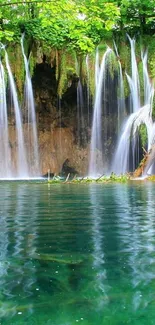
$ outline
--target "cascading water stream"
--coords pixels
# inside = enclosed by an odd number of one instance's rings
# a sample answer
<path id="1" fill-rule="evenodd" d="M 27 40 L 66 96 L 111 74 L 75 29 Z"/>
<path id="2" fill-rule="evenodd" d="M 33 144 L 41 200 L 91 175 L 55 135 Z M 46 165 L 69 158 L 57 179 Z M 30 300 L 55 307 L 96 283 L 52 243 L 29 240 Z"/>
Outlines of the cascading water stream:
<path id="1" fill-rule="evenodd" d="M 31 167 L 31 174 L 36 176 L 40 175 L 39 164 L 38 140 L 37 131 L 36 117 L 34 100 L 31 77 L 29 70 L 29 63 L 25 54 L 24 47 L 24 33 L 21 38 L 21 47 L 24 60 L 26 77 L 25 75 L 25 103 L 28 114 L 28 141 L 29 139 L 27 146 L 28 146 L 29 164 Z"/>
<path id="2" fill-rule="evenodd" d="M 118 134 L 120 133 L 120 129 L 125 118 L 126 114 L 125 100 L 124 87 L 123 75 L 122 68 L 118 51 L 115 41 L 114 42 L 114 47 L 116 55 L 116 56 L 118 59 L 119 70 L 118 77 L 118 87 L 119 91 L 118 104 Z"/>
<path id="3" fill-rule="evenodd" d="M 84 100 L 82 84 L 80 80 L 78 81 L 77 90 L 77 112 L 78 134 L 78 142 L 80 146 L 83 142 L 84 140 L 84 143 L 86 139 L 85 134 L 84 117 Z"/>
<path id="4" fill-rule="evenodd" d="M 142 52 L 141 55 L 142 60 L 143 64 L 143 72 L 144 88 L 144 104 L 149 104 L 151 100 L 151 98 L 153 94 L 153 87 L 151 83 L 150 84 L 150 80 L 149 78 L 147 66 L 148 56 L 148 52 L 146 51 L 147 52 Z"/>
<path id="5" fill-rule="evenodd" d="M 13 103 L 13 105 L 15 116 L 16 125 L 17 143 L 17 168 L 16 175 L 12 175 L 15 176 L 24 178 L 29 176 L 28 169 L 28 167 L 26 153 L 24 141 L 23 130 L 22 122 L 21 113 L 19 105 L 17 96 L 17 92 L 14 80 L 10 66 L 7 52 L 5 51 L 5 56 L 6 66 L 8 73 L 9 80 L 10 86 L 10 90 Z"/>
<path id="6" fill-rule="evenodd" d="M 92 128 L 91 142 L 90 149 L 90 159 L 89 172 L 89 176 L 93 177 L 97 177 L 98 175 L 103 174 L 103 170 L 102 151 L 102 137 L 101 133 L 102 129 L 102 91 L 104 82 L 106 63 L 108 55 L 113 52 L 112 51 L 109 47 L 107 49 L 103 56 L 101 66 L 99 70 L 99 67 L 98 50 L 96 54 L 95 73 L 96 91 L 94 109 Z"/>
<path id="7" fill-rule="evenodd" d="M 120 173 L 124 174 L 129 171 L 130 165 L 129 167 L 130 159 L 130 138 L 132 137 L 134 138 L 137 132 L 137 131 L 141 124 L 145 124 L 147 129 L 147 135 L 149 132 L 150 128 L 152 128 L 152 119 L 151 119 L 149 114 L 148 113 L 150 105 L 144 105 L 139 111 L 132 114 L 131 114 L 126 123 L 118 145 L 114 160 L 113 162 L 112 171 L 119 175 Z"/>
<path id="8" fill-rule="evenodd" d="M 152 109 L 154 93 L 154 88 L 150 81 L 147 67 L 148 55 L 147 51 L 144 53 L 143 51 L 141 55 L 142 59 L 143 67 L 143 71 L 144 89 L 144 104 L 149 105 L 149 109 L 148 113 L 150 116 L 151 121 L 152 119 Z M 148 133 L 148 150 L 149 150 L 153 142 L 153 120 L 152 122 L 152 127 L 149 128 Z"/>
<path id="9" fill-rule="evenodd" d="M 124 121 L 126 113 L 125 107 L 125 103 L 124 86 L 123 78 L 122 67 L 120 61 L 118 61 L 119 67 L 118 82 L 119 90 L 120 94 L 119 92 L 118 105 L 118 131 L 120 131 L 121 126 L 123 121 Z"/>
<path id="10" fill-rule="evenodd" d="M 8 123 L 7 110 L 6 95 L 5 76 L 4 69 L 2 64 L 0 60 L 0 154 L 1 152 L 0 161 L 0 178 L 8 178 L 12 176 L 11 161 L 11 153 L 9 143 Z"/>
<path id="11" fill-rule="evenodd" d="M 136 59 L 135 50 L 135 39 L 131 39 L 128 34 L 128 38 L 130 42 L 131 50 L 131 62 L 132 76 L 129 83 L 131 93 L 132 105 L 132 110 L 129 112 L 136 112 L 140 107 L 140 86 L 138 70 Z"/>
<path id="12" fill-rule="evenodd" d="M 152 141 L 151 139 L 153 130 L 152 111 L 152 106 L 154 90 L 151 84 L 148 73 L 147 64 L 147 53 L 143 54 L 142 52 L 142 56 L 144 83 L 144 106 L 140 108 L 140 92 L 138 70 L 136 61 L 135 50 L 135 40 L 133 40 L 128 36 L 130 41 L 131 49 L 131 59 L 132 73 L 132 77 L 126 74 L 130 89 L 131 93 L 132 105 L 130 109 L 131 114 L 125 124 L 115 155 L 112 166 L 112 171 L 118 174 L 125 173 L 130 171 L 130 162 L 131 158 L 130 156 L 132 151 L 132 169 L 134 170 L 136 167 L 136 158 L 138 163 L 139 156 L 137 158 L 137 145 L 139 146 L 139 142 L 138 145 L 136 138 L 140 125 L 145 124 L 147 132 L 148 140 L 148 149 L 150 148 Z"/>

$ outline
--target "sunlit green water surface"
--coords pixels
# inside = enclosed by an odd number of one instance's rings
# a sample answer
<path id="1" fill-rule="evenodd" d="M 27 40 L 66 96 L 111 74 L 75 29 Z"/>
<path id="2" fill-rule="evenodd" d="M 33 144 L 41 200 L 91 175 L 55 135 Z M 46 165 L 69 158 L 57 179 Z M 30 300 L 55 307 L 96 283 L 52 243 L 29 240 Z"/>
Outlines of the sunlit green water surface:
<path id="1" fill-rule="evenodd" d="M 139 183 L 108 185 L 99 185 L 95 184 L 85 185 L 50 185 L 42 183 L 0 182 L 0 324 L 10 324 L 72 325 L 76 324 L 91 325 L 116 325 L 131 324 L 148 325 L 155 324 L 155 183 Z"/>

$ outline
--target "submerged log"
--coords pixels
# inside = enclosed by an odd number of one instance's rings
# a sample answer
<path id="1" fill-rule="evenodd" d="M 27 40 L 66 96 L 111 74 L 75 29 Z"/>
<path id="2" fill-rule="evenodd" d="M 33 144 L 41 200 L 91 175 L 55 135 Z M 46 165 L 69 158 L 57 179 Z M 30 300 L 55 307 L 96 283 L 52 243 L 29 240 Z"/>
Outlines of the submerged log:
<path id="1" fill-rule="evenodd" d="M 133 175 L 134 177 L 138 177 L 142 176 L 144 172 L 147 173 L 149 169 L 155 161 L 155 144 L 154 144 L 149 151 L 150 152 L 146 152 L 144 149 L 144 156 L 138 167 L 134 172 Z"/>

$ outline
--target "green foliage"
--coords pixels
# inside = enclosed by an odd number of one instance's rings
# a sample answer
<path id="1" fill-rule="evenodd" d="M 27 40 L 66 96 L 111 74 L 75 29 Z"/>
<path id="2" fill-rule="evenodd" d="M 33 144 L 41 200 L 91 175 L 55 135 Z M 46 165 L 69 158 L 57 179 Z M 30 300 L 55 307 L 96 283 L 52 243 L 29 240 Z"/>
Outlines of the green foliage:
<path id="1" fill-rule="evenodd" d="M 119 0 L 117 2 L 120 6 L 120 12 L 121 16 L 120 23 L 120 27 L 125 29 L 129 31 L 130 29 L 130 36 L 132 32 L 134 34 L 133 35 L 139 31 L 142 33 L 150 33 L 152 30 L 152 34 L 155 29 L 155 19 L 154 14 L 155 4 L 154 0 L 146 1 L 148 0 L 123 0 L 119 1 Z"/>
<path id="2" fill-rule="evenodd" d="M 13 40 L 14 32 L 13 31 L 5 30 L 4 31 L 0 30 L 0 41 L 3 41 L 5 39 L 7 41 L 12 41 Z"/>
<path id="3" fill-rule="evenodd" d="M 104 0 L 57 0 L 49 2 L 43 1 L 39 3 L 20 2 L 15 5 L 11 5 L 15 0 L 6 1 L 6 6 L 4 1 L 0 0 L 0 41 L 4 42 L 19 41 L 22 30 L 25 30 L 28 36 L 33 38 L 33 39 L 42 41 L 53 48 L 60 49 L 68 48 L 83 53 L 87 53 L 92 52 L 99 43 L 103 40 L 112 39 L 112 32 L 119 34 L 119 30 L 123 35 L 126 29 L 131 36 L 139 31 L 144 34 L 153 34 L 155 30 L 155 19 L 154 15 L 155 5 L 154 0 L 147 1 L 145 0 L 109 0 L 108 2 Z"/>
<path id="4" fill-rule="evenodd" d="M 115 182 L 119 182 L 124 183 L 128 181 L 129 179 L 130 181 L 130 176 L 127 174 L 123 174 L 119 175 L 119 176 L 112 172 L 110 176 L 110 181 Z"/>
<path id="5" fill-rule="evenodd" d="M 20 3 L 16 5 L 11 5 L 12 0 L 10 0 L 9 5 L 1 5 L 2 0 L 0 0 L 0 40 L 5 41 L 18 41 L 22 30 L 25 30 L 28 36 L 34 38 L 34 39 L 43 41 L 52 47 L 59 49 L 68 48 L 77 50 L 78 52 L 87 53 L 93 51 L 97 44 L 98 44 L 108 31 L 112 30 L 119 17 L 119 10 L 116 4 L 112 1 L 109 2 L 97 0 L 98 1 L 90 0 L 79 1 L 75 0 L 58 0 L 50 2 L 35 3 L 35 5 L 26 3 Z"/>

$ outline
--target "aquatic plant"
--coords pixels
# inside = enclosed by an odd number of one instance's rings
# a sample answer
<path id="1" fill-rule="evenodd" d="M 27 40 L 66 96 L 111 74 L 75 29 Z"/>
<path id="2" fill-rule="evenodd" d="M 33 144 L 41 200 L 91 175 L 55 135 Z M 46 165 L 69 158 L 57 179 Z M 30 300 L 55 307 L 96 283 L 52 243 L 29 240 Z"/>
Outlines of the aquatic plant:
<path id="1" fill-rule="evenodd" d="M 115 182 L 122 183 L 126 182 L 130 180 L 130 174 L 126 174 L 116 175 L 116 174 L 112 172 L 110 176 L 103 175 L 98 178 L 95 179 L 95 178 L 88 177 L 68 179 L 67 181 L 63 179 L 58 176 L 55 176 L 53 179 L 49 180 L 48 179 L 48 184 L 82 184 L 99 183 L 104 183 Z"/>

